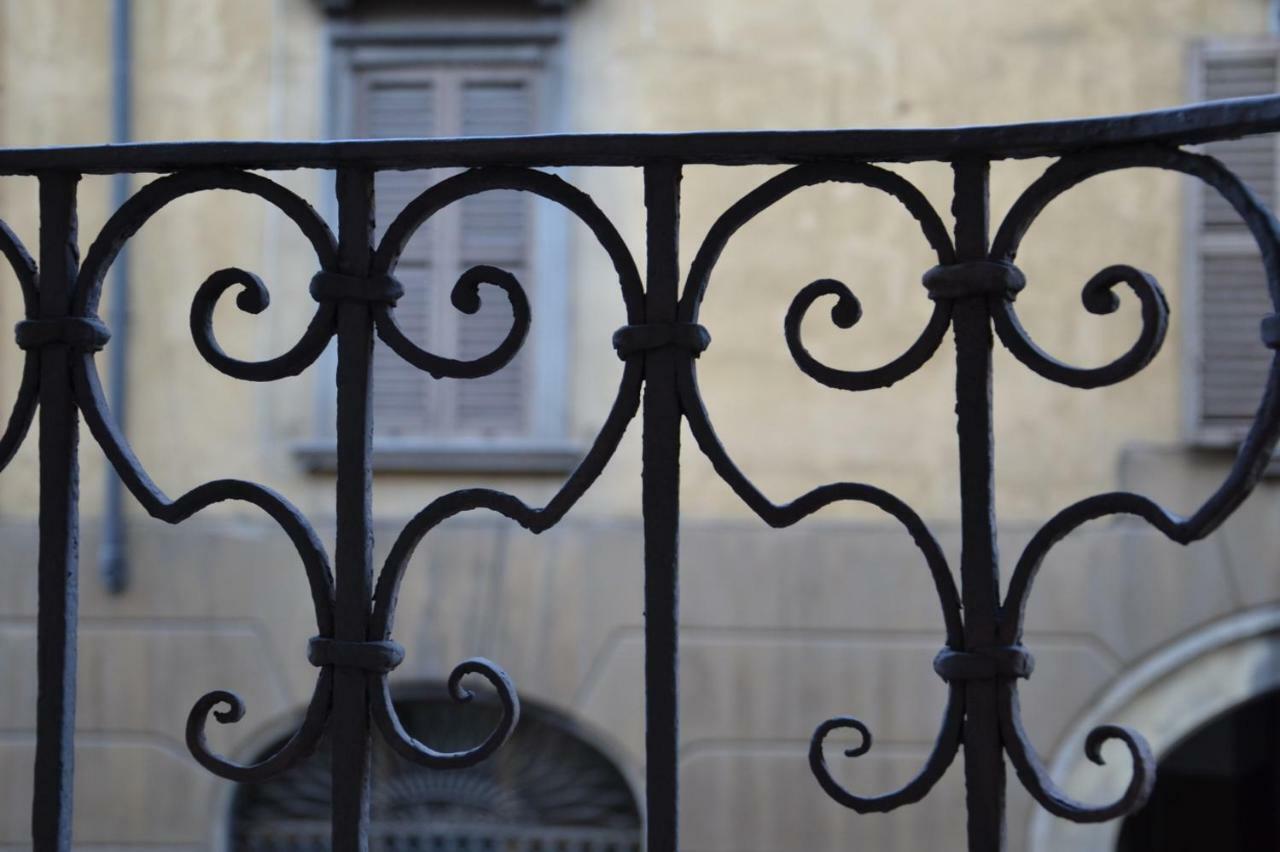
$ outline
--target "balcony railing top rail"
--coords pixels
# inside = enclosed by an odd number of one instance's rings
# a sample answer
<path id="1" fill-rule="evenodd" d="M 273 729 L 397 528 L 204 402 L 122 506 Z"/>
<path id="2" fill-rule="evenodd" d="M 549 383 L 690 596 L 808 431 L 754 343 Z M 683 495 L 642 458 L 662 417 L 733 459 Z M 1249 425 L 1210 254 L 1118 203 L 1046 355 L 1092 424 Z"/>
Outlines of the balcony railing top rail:
<path id="1" fill-rule="evenodd" d="M 282 170 L 302 168 L 333 169 L 354 165 L 376 169 L 414 169 L 434 167 L 525 166 L 638 166 L 657 161 L 688 165 L 747 165 L 792 164 L 826 160 L 855 160 L 881 162 L 952 161 L 958 158 L 1005 159 L 1057 156 L 1098 147 L 1143 144 L 1181 146 L 1280 130 L 1280 97 L 1262 96 L 1118 116 L 999 125 L 928 129 L 871 129 L 598 134 L 550 134 L 529 136 L 315 141 L 197 141 L 0 149 L 0 175 L 34 174 L 51 169 L 84 174 L 159 173 L 196 168 Z"/>

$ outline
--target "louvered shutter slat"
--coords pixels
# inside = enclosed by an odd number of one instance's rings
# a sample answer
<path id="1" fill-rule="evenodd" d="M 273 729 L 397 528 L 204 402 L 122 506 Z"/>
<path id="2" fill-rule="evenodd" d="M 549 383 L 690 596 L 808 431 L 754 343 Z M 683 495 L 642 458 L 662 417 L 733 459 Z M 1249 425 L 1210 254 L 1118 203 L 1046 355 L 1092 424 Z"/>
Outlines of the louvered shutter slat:
<path id="1" fill-rule="evenodd" d="M 381 436 L 399 437 L 419 435 L 429 431 L 435 401 L 430 378 L 379 343 L 375 348 L 373 366 L 375 426 Z M 408 80 L 380 80 L 375 77 L 367 86 L 364 135 L 374 138 L 430 137 L 437 134 L 439 87 L 431 78 Z M 431 346 L 429 338 L 435 270 L 430 258 L 434 224 L 429 221 L 414 235 L 401 258 L 395 273 L 407 291 L 396 307 L 396 320 L 407 335 L 420 345 Z M 392 220 L 433 180 L 430 171 L 379 172 L 375 179 L 375 223 L 379 240 Z"/>
<path id="2" fill-rule="evenodd" d="M 1224 55 L 1208 57 L 1203 72 L 1203 96 L 1206 101 L 1272 94 L 1276 89 L 1277 63 L 1275 56 Z M 1210 143 L 1205 146 L 1206 153 L 1220 160 L 1243 180 L 1249 188 L 1269 203 L 1276 195 L 1276 164 L 1275 141 L 1270 135 Z M 1217 193 L 1206 192 L 1202 209 L 1202 225 L 1209 230 L 1241 230 L 1243 226 L 1237 213 Z"/>
<path id="3" fill-rule="evenodd" d="M 1199 388 L 1199 426 L 1238 435 L 1249 426 L 1256 411 L 1270 364 L 1270 354 L 1259 338 L 1259 322 L 1271 309 L 1261 258 L 1239 214 L 1210 187 L 1201 188 L 1198 224 L 1200 361 Z M 1273 94 L 1277 89 L 1277 55 L 1239 52 L 1206 55 L 1201 69 L 1202 99 L 1214 100 Z M 1205 144 L 1205 150 L 1237 175 L 1266 205 L 1273 205 L 1277 196 L 1277 161 L 1275 137 L 1268 135 Z M 1230 237 L 1229 242 L 1213 244 L 1208 238 Z M 1240 247 L 1223 249 L 1222 245 L 1236 245 Z"/>
<path id="4" fill-rule="evenodd" d="M 461 270 L 480 264 L 494 265 L 513 273 L 531 295 L 533 284 L 529 276 L 529 199 L 525 193 L 504 191 L 483 193 L 462 201 L 459 256 Z M 482 435 L 519 434 L 527 431 L 527 397 L 529 366 L 529 347 L 528 343 L 511 363 L 490 377 L 459 383 L 456 395 L 456 423 L 462 432 Z M 531 93 L 528 79 L 464 81 L 460 97 L 462 129 L 465 135 L 493 136 L 529 133 L 533 130 Z M 484 287 L 480 312 L 474 315 L 460 317 L 457 338 L 460 358 L 478 358 L 498 345 L 511 327 L 511 311 L 504 296 L 493 287 Z"/>
<path id="5" fill-rule="evenodd" d="M 1267 87 L 1273 83 L 1276 60 L 1270 55 L 1250 56 L 1211 56 L 1207 62 L 1203 73 L 1206 99 L 1216 99 L 1247 96 L 1267 93 Z"/>
<path id="6" fill-rule="evenodd" d="M 401 256 L 396 273 L 407 290 L 396 309 L 397 322 L 411 338 L 428 349 L 465 360 L 479 358 L 497 347 L 511 327 L 511 310 L 501 291 L 483 286 L 480 312 L 472 316 L 459 312 L 448 302 L 452 285 L 466 269 L 483 263 L 509 270 L 532 295 L 529 198 L 520 192 L 487 192 L 460 201 L 441 210 L 419 229 Z M 369 69 L 360 91 L 364 99 L 360 135 L 378 138 L 450 135 L 485 136 L 531 133 L 534 129 L 531 78 L 528 71 L 474 70 L 425 65 L 415 68 Z M 374 412 L 379 436 L 453 439 L 527 434 L 528 347 L 496 375 L 474 380 L 434 380 L 405 363 L 380 344 L 374 356 Z M 413 198 L 445 174 L 422 172 L 379 172 L 376 181 L 375 213 L 379 236 Z"/>
<path id="7" fill-rule="evenodd" d="M 1241 426 L 1250 422 L 1258 405 L 1270 362 L 1269 353 L 1259 338 L 1259 321 L 1271 310 L 1261 258 L 1207 255 L 1202 260 L 1201 314 L 1202 336 L 1202 372 L 1201 415 L 1206 425 Z M 1223 292 L 1230 293 L 1231 298 L 1221 298 Z"/>

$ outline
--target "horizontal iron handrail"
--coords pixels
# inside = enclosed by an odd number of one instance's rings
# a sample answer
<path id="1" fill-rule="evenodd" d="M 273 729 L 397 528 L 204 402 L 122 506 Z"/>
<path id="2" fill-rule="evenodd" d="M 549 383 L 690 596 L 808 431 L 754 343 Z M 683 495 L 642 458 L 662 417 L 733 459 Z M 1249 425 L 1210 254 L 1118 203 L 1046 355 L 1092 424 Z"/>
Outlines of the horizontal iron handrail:
<path id="1" fill-rule="evenodd" d="M 955 128 L 688 132 L 681 133 L 553 134 L 527 136 L 317 141 L 191 141 L 0 149 L 0 175 L 28 175 L 53 170 L 85 174 L 156 173 L 195 168 L 283 170 L 361 165 L 377 169 L 483 166 L 638 166 L 659 160 L 684 165 L 748 165 L 791 164 L 828 160 L 860 160 L 881 162 L 946 161 L 969 157 L 991 160 L 1054 156 L 1114 145 L 1149 144 L 1175 146 L 1280 131 L 1280 95 L 1201 103 L 1193 106 L 1117 116 Z"/>

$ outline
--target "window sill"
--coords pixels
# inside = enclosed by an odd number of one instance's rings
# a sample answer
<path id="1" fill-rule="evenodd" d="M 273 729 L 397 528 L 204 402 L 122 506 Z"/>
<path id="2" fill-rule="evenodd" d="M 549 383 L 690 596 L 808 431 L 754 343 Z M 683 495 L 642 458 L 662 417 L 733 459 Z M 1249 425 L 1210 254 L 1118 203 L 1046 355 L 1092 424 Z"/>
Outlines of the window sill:
<path id="1" fill-rule="evenodd" d="M 1249 430 L 1249 423 L 1239 424 L 1213 423 L 1211 424 L 1202 424 L 1192 430 L 1189 436 L 1189 442 L 1192 447 L 1206 451 L 1236 451 L 1247 435 Z"/>
<path id="2" fill-rule="evenodd" d="M 545 475 L 570 473 L 582 459 L 584 452 L 579 446 L 566 443 L 508 440 L 455 442 L 420 440 L 377 441 L 372 445 L 371 462 L 373 472 L 415 474 L 476 474 Z M 320 474 L 337 472 L 337 454 L 334 442 L 317 440 L 295 444 L 293 453 L 307 472 Z"/>
<path id="3" fill-rule="evenodd" d="M 1247 433 L 1247 429 L 1220 427 L 1205 427 L 1193 434 L 1189 443 L 1190 449 L 1195 452 L 1224 458 L 1233 457 L 1237 454 Z M 1269 463 L 1263 472 L 1264 479 L 1280 478 L 1280 448 L 1272 456 Z"/>

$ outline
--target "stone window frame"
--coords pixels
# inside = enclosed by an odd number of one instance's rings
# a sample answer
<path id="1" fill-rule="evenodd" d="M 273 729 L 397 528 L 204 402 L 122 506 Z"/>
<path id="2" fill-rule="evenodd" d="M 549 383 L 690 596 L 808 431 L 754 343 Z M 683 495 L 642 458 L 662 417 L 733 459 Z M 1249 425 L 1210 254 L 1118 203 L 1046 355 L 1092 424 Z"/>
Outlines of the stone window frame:
<path id="1" fill-rule="evenodd" d="M 532 269 L 530 293 L 534 317 L 525 349 L 529 358 L 528 395 L 533 401 L 528 432 L 517 436 L 486 438 L 417 437 L 387 438 L 375 434 L 371 458 L 375 472 L 420 473 L 562 474 L 575 468 L 584 449 L 570 437 L 569 400 L 572 329 L 569 216 L 550 204 L 538 204 L 531 216 Z M 535 122 L 539 133 L 565 128 L 564 61 L 565 14 L 555 3 L 521 11 L 493 12 L 428 11 L 334 18 L 327 23 L 325 88 L 322 101 L 328 113 L 324 122 L 330 138 L 349 137 L 354 123 L 353 83 L 358 66 L 401 63 L 472 65 L 487 69 L 511 64 L 538 67 Z M 309 472 L 330 473 L 337 469 L 333 433 L 335 351 L 325 355 L 326 368 L 316 397 L 315 438 L 294 445 L 294 454 Z"/>

